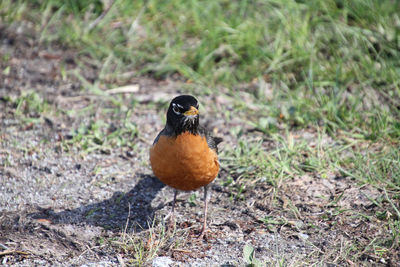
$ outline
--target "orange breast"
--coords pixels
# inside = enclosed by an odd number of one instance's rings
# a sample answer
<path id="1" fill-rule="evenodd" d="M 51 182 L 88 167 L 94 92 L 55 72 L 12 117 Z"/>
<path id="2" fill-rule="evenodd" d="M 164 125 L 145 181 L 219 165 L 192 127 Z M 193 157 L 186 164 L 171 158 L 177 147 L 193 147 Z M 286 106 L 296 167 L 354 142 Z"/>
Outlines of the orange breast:
<path id="1" fill-rule="evenodd" d="M 205 138 L 199 135 L 195 135 L 185 132 L 174 138 L 165 136 L 161 136 L 156 144 L 151 147 L 150 152 L 150 160 L 153 171 L 156 177 L 160 179 L 164 183 L 174 188 L 181 190 L 193 190 L 206 185 L 213 181 L 218 174 L 219 168 L 218 158 L 216 152 L 209 148 Z"/>

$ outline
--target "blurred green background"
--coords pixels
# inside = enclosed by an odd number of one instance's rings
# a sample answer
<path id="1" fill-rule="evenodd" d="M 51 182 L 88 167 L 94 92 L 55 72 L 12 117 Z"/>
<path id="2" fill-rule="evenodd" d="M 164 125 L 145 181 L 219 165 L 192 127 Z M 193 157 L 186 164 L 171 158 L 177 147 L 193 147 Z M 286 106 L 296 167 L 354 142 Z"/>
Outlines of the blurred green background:
<path id="1" fill-rule="evenodd" d="M 400 2 L 387 0 L 382 1 L 364 0 L 347 1 L 343 0 L 277 1 L 270 0 L 260 1 L 123 1 L 64 1 L 58 0 L 36 1 L 5 1 L 1 2 L 1 16 L 3 21 L 13 22 L 29 18 L 41 34 L 40 39 L 42 43 L 49 43 L 56 40 L 94 58 L 103 63 L 99 78 L 109 78 L 133 70 L 136 76 L 149 75 L 159 79 L 176 75 L 192 84 L 197 94 L 211 94 L 226 88 L 225 93 L 235 96 L 237 85 L 246 88 L 246 84 L 261 83 L 270 87 L 272 94 L 265 97 L 265 90 L 252 90 L 250 85 L 247 91 L 254 95 L 255 103 L 273 117 L 283 113 L 289 125 L 304 126 L 323 121 L 329 130 L 341 129 L 360 133 L 370 140 L 382 137 L 398 138 L 400 134 L 399 114 L 400 104 L 399 78 L 400 74 Z M 101 19 L 93 23 L 100 15 Z"/>

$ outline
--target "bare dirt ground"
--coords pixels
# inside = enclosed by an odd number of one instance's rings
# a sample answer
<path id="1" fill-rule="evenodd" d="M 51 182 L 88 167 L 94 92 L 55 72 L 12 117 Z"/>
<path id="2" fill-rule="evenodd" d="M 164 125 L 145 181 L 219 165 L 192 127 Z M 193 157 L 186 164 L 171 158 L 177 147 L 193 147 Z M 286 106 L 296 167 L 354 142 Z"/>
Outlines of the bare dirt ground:
<path id="1" fill-rule="evenodd" d="M 193 193 L 183 193 L 179 195 L 176 233 L 164 232 L 163 218 L 171 209 L 172 191 L 153 177 L 147 161 L 149 145 L 163 125 L 162 117 L 168 100 L 179 93 L 180 83 L 173 80 L 156 80 L 149 78 L 132 78 L 126 82 L 140 85 L 140 90 L 133 95 L 124 96 L 124 103 L 136 102 L 129 119 L 137 125 L 138 135 L 131 137 L 133 146 L 98 150 L 83 154 L 76 148 L 64 152 L 63 143 L 71 139 L 71 131 L 92 120 L 101 119 L 116 129 L 123 123 L 123 117 L 107 115 L 94 110 L 89 117 L 70 114 L 70 110 L 83 110 L 91 104 L 103 110 L 110 106 L 109 100 L 83 93 L 80 79 L 62 76 L 61 65 L 67 70 L 76 68 L 76 58 L 86 56 L 77 54 L 74 50 L 55 45 L 51 47 L 39 45 L 34 33 L 27 31 L 20 33 L 11 27 L 2 26 L 0 32 L 0 55 L 9 57 L 7 62 L 1 61 L 0 71 L 10 66 L 9 72 L 0 74 L 0 115 L 1 119 L 0 148 L 0 264 L 15 266 L 117 266 L 135 264 L 151 265 L 151 258 L 165 256 L 169 258 L 174 266 L 244 266 L 243 247 L 249 243 L 255 250 L 255 256 L 264 263 L 288 266 L 307 266 L 313 263 L 322 266 L 399 266 L 399 251 L 389 250 L 377 258 L 368 245 L 371 239 L 386 237 L 389 231 L 381 226 L 381 222 L 368 215 L 388 208 L 376 206 L 374 199 L 382 196 L 382 191 L 369 185 L 359 186 L 349 177 L 333 175 L 325 179 L 306 174 L 276 187 L 261 183 L 246 187 L 240 198 L 232 197 L 232 189 L 221 185 L 230 167 L 224 163 L 220 176 L 212 185 L 209 214 L 210 231 L 205 240 L 197 240 L 196 235 L 202 220 L 202 192 L 193 200 Z M 18 106 L 11 100 L 32 91 L 37 92 L 50 107 L 46 114 L 28 114 L 35 121 L 26 121 L 17 115 Z M 200 98 L 207 116 L 217 116 L 218 124 L 203 120 L 230 144 L 238 142 L 229 133 L 228 128 L 239 125 L 248 128 L 242 120 L 226 122 L 206 108 L 208 103 L 217 101 L 215 97 Z M 88 63 L 81 75 L 93 82 L 97 79 L 98 69 Z M 310 138 L 310 142 L 317 133 L 297 132 L 298 138 Z M 256 133 L 246 132 L 242 138 L 246 138 Z"/>

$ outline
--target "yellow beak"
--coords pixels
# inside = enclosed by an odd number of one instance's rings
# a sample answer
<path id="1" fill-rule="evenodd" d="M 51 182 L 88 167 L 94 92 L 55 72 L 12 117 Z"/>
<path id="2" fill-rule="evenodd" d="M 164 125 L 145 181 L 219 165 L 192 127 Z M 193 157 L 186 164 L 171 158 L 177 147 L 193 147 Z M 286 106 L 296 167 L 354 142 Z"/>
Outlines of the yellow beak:
<path id="1" fill-rule="evenodd" d="M 199 114 L 198 108 L 197 110 L 195 107 L 191 106 L 189 110 L 185 112 L 184 113 L 185 116 L 193 116 Z"/>

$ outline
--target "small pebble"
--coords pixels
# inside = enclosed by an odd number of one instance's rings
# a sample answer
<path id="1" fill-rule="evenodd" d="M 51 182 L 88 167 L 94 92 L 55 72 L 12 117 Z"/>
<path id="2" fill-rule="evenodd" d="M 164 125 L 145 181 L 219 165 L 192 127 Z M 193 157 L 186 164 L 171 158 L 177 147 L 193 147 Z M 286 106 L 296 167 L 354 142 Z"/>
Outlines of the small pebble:
<path id="1" fill-rule="evenodd" d="M 174 262 L 171 259 L 171 258 L 164 256 L 160 257 L 156 257 L 152 262 L 152 266 L 155 267 L 165 267 L 172 266 L 170 265 Z"/>

